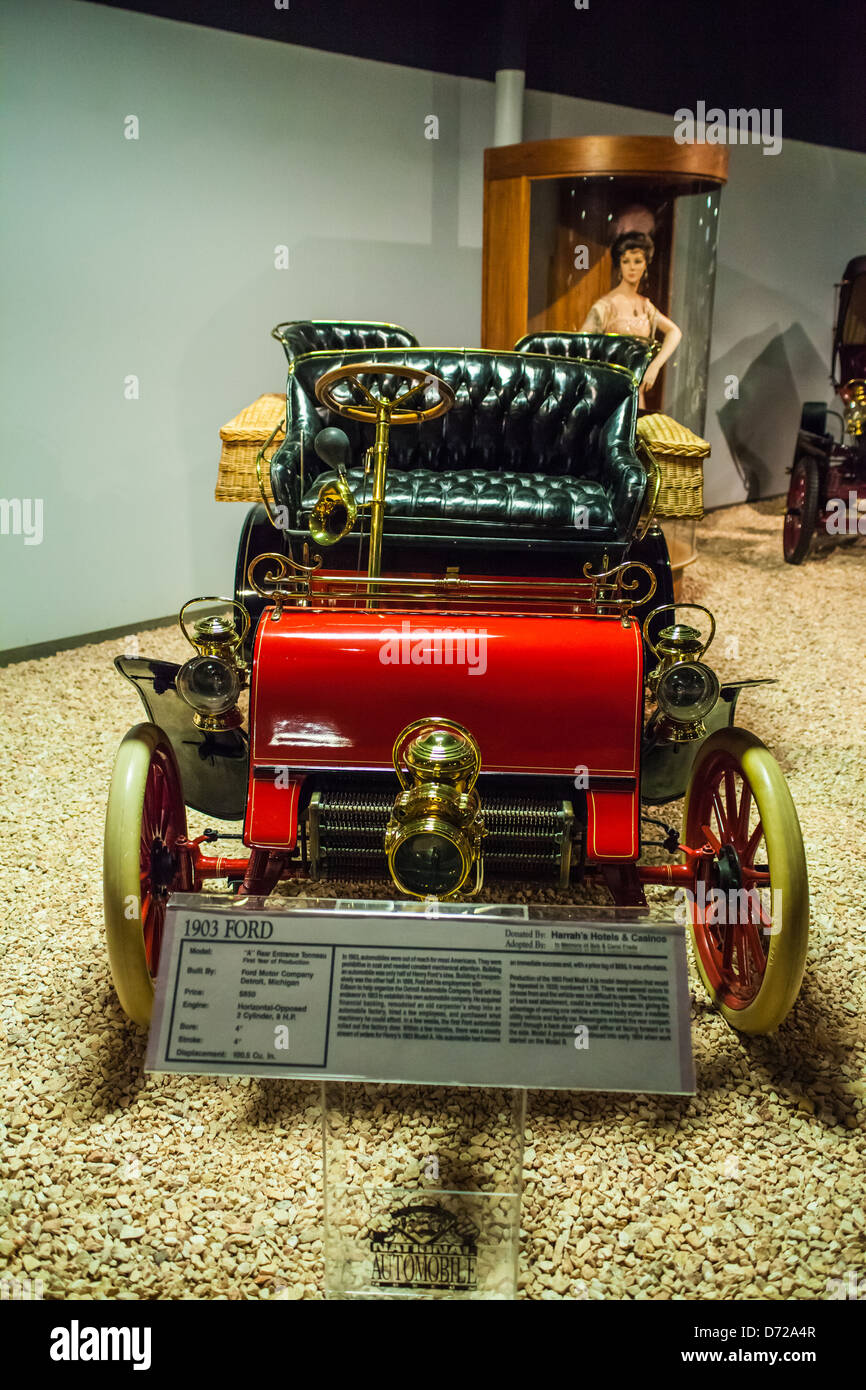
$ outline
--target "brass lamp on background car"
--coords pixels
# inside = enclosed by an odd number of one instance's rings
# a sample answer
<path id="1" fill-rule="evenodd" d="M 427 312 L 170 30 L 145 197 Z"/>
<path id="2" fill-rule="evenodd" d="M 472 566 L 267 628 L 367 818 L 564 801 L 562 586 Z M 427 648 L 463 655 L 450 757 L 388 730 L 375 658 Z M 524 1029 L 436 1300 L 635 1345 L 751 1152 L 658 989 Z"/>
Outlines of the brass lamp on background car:
<path id="1" fill-rule="evenodd" d="M 188 601 L 177 616 L 180 629 L 198 654 L 182 666 L 176 677 L 176 687 L 179 694 L 194 711 L 193 721 L 198 728 L 211 733 L 239 727 L 243 717 L 237 703 L 240 692 L 246 682 L 246 668 L 240 658 L 243 642 L 250 625 L 249 613 L 243 605 L 231 599 L 208 595 Z M 228 611 L 201 617 L 194 623 L 191 633 L 183 617 L 192 606 L 203 603 L 228 605 Z M 241 618 L 240 629 L 230 614 L 231 609 L 237 609 Z"/>

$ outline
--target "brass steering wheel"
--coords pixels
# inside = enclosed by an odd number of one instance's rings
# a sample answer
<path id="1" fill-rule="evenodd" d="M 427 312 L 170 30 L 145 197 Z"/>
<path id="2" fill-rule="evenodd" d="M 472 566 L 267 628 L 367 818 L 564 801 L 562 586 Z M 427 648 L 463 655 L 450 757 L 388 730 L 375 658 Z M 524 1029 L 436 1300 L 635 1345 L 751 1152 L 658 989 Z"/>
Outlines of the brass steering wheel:
<path id="1" fill-rule="evenodd" d="M 437 418 L 451 409 L 455 399 L 453 390 L 445 381 L 429 372 L 398 364 L 392 366 L 371 362 L 364 362 L 350 365 L 337 367 L 323 374 L 316 386 L 317 400 L 336 414 L 362 422 L 377 424 L 384 414 L 391 425 L 420 424 Z M 375 395 L 360 381 L 361 376 L 371 377 L 393 377 L 415 383 L 392 400 Z M 422 387 L 434 387 L 439 400 L 432 406 L 421 408 L 401 408 L 402 404 L 419 391 Z M 366 398 L 367 404 L 357 404 L 338 399 L 333 388 L 344 383 L 350 384 Z"/>

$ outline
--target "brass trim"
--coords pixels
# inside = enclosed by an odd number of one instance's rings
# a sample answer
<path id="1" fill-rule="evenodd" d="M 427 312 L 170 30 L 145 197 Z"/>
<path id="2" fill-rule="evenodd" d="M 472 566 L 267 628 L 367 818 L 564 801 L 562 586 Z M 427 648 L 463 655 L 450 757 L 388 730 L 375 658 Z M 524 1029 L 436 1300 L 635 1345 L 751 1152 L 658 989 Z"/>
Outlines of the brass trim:
<path id="1" fill-rule="evenodd" d="M 653 654 L 659 656 L 656 646 L 649 637 L 648 630 L 650 621 L 655 618 L 663 611 L 673 611 L 686 608 L 704 612 L 709 617 L 711 624 L 710 635 L 702 648 L 700 654 L 693 659 L 700 662 L 713 641 L 716 630 L 716 624 L 715 619 L 711 611 L 703 605 L 694 603 L 674 603 L 658 606 L 647 617 L 643 625 L 643 637 Z"/>
<path id="2" fill-rule="evenodd" d="M 270 447 L 276 436 L 281 430 L 285 432 L 287 438 L 288 428 L 287 410 L 281 421 L 277 424 L 267 440 L 257 453 L 255 463 L 256 475 L 259 489 L 269 520 L 276 530 L 283 530 L 274 518 L 265 489 L 262 474 L 262 462 L 267 462 L 269 467 L 273 460 L 265 458 L 265 451 Z"/>
<path id="3" fill-rule="evenodd" d="M 318 791 L 311 796 L 308 811 L 308 826 L 310 873 L 311 877 L 316 877 L 321 871 L 320 825 L 319 820 L 322 793 Z"/>
<path id="4" fill-rule="evenodd" d="M 560 838 L 560 859 L 559 890 L 563 891 L 569 889 L 573 849 L 573 831 L 575 818 L 573 805 L 571 801 L 563 801 L 562 805 L 563 823 L 562 832 Z"/>
<path id="5" fill-rule="evenodd" d="M 251 623 L 250 615 L 244 604 L 235 599 L 217 595 L 206 595 L 196 597 L 185 602 L 178 614 L 177 621 L 181 631 L 194 649 L 201 654 L 207 654 L 213 644 L 197 642 L 192 638 L 184 625 L 184 615 L 189 607 L 199 603 L 225 603 L 241 612 L 243 619 L 243 625 L 240 635 L 227 639 L 218 645 L 227 647 L 233 655 L 240 648 L 249 630 Z"/>
<path id="6" fill-rule="evenodd" d="M 634 386 L 634 375 L 630 370 L 618 364 L 583 358 L 554 356 L 549 354 L 527 353 L 516 352 L 512 349 L 492 349 L 449 346 L 425 346 L 416 347 L 352 349 L 315 350 L 293 358 L 290 366 L 293 371 L 297 364 L 304 363 L 314 358 L 331 357 L 337 354 L 358 354 L 357 358 L 345 365 L 351 365 L 357 360 L 363 360 L 361 354 L 374 352 L 378 358 L 384 353 L 450 353 L 480 355 L 495 357 L 535 358 L 540 357 L 562 363 L 587 365 L 624 374 Z M 610 335 L 615 336 L 632 336 L 628 335 Z"/>
<path id="7" fill-rule="evenodd" d="M 647 468 L 649 504 L 644 506 L 644 516 L 635 535 L 634 539 L 639 541 L 643 539 L 654 519 L 661 490 L 663 478 L 661 466 L 651 449 L 642 436 L 638 435 L 635 442 L 635 450 L 638 455 L 645 454 L 649 468 Z"/>
<path id="8" fill-rule="evenodd" d="M 285 606 L 353 610 L 367 606 L 372 593 L 376 607 L 401 611 L 408 605 L 440 602 L 450 612 L 476 611 L 481 603 L 483 613 L 491 614 L 490 603 L 527 603 L 532 616 L 614 617 L 625 620 L 633 607 L 648 601 L 656 593 L 657 582 L 650 567 L 639 561 L 627 561 L 593 575 L 591 561 L 585 563 L 581 580 L 528 580 L 464 578 L 454 574 L 430 579 L 407 576 L 337 576 L 318 573 L 322 558 L 318 555 L 314 566 L 305 566 L 277 552 L 257 555 L 246 572 L 251 587 L 261 596 L 274 601 L 277 617 Z M 649 588 L 638 597 L 633 595 L 639 584 L 638 571 L 649 577 Z M 259 582 L 253 571 L 263 562 L 273 565 Z"/>
<path id="9" fill-rule="evenodd" d="M 397 737 L 392 748 L 392 762 L 402 789 L 407 790 L 410 784 L 406 779 L 399 763 L 398 754 L 410 735 L 424 728 L 441 728 L 457 732 L 468 744 L 475 757 L 475 769 L 465 788 L 467 793 L 474 789 L 480 770 L 482 757 L 477 740 L 467 728 L 455 720 L 442 716 L 428 716 L 414 721 L 405 727 Z"/>

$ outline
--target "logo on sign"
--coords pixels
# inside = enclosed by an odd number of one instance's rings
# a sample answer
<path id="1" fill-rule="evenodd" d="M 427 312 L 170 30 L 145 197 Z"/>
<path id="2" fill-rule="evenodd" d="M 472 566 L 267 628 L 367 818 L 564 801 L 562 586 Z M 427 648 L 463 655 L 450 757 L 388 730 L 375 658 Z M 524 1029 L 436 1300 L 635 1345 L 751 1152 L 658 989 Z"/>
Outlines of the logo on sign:
<path id="1" fill-rule="evenodd" d="M 393 1287 L 458 1290 L 476 1288 L 476 1269 L 478 1228 L 468 1220 L 460 1218 L 437 1203 L 423 1201 L 402 1207 L 391 1213 L 389 1229 L 372 1233 L 370 1241 L 373 1258 L 372 1284 L 383 1287 Z"/>

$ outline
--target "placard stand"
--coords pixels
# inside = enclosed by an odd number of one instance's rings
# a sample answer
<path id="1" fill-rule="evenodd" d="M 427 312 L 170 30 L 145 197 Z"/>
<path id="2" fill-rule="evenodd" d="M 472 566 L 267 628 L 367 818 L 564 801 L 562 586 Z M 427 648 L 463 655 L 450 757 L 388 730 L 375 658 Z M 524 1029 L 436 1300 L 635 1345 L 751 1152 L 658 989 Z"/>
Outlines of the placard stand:
<path id="1" fill-rule="evenodd" d="M 326 1081 L 322 1085 L 325 1222 L 325 1286 L 328 1299 L 510 1300 L 516 1298 L 526 1090 Z"/>

